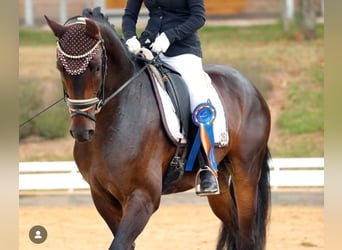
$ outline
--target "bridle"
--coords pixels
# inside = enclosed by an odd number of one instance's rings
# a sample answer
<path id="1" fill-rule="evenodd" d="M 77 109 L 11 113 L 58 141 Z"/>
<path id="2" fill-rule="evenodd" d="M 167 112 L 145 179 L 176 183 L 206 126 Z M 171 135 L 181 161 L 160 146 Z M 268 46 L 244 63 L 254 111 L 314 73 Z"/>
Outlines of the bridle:
<path id="1" fill-rule="evenodd" d="M 93 108 L 95 108 L 94 114 L 97 114 L 101 111 L 102 107 L 115 97 L 124 89 L 135 79 L 147 68 L 149 63 L 153 63 L 156 59 L 156 57 L 149 61 L 138 71 L 114 92 L 109 96 L 105 99 L 105 84 L 107 73 L 107 57 L 106 50 L 104 45 L 104 41 L 100 34 L 99 38 L 95 46 L 88 51 L 80 55 L 70 55 L 64 52 L 61 47 L 58 41 L 57 42 L 58 51 L 65 57 L 72 59 L 82 59 L 89 56 L 99 45 L 102 51 L 101 60 L 101 85 L 96 97 L 91 98 L 87 99 L 70 99 L 66 91 L 64 89 L 64 99 L 66 103 L 69 108 L 69 111 L 72 117 L 79 115 L 86 117 L 91 120 L 95 122 L 96 120 L 95 115 L 91 114 L 87 112 Z M 88 66 L 88 61 L 86 65 L 82 65 L 82 70 L 75 71 L 71 71 L 70 74 L 79 74 L 83 72 Z M 84 22 L 84 17 L 82 22 Z"/>
<path id="2" fill-rule="evenodd" d="M 105 82 L 107 74 L 107 57 L 103 39 L 101 37 L 98 44 L 97 42 L 97 46 L 101 46 L 102 53 L 101 58 L 101 82 L 100 89 L 98 92 L 96 97 L 87 99 L 70 99 L 66 91 L 64 89 L 64 99 L 69 109 L 72 118 L 77 115 L 81 115 L 86 117 L 96 122 L 95 116 L 86 112 L 95 107 L 95 114 L 99 113 L 103 105 L 104 96 Z M 87 53 L 82 56 L 87 56 Z"/>
<path id="3" fill-rule="evenodd" d="M 79 115 L 89 118 L 95 122 L 96 120 L 93 114 L 88 113 L 88 111 L 95 107 L 95 115 L 100 111 L 103 104 L 105 84 L 107 72 L 107 57 L 106 50 L 104 45 L 104 41 L 100 34 L 94 46 L 87 51 L 80 55 L 74 55 L 67 53 L 63 50 L 59 40 L 57 42 L 57 56 L 61 61 L 67 72 L 71 75 L 77 75 L 83 73 L 86 69 L 90 61 L 97 52 L 101 49 L 101 83 L 100 88 L 96 96 L 92 98 L 86 99 L 73 99 L 69 98 L 68 94 L 65 89 L 63 90 L 64 94 L 64 99 L 66 103 L 69 108 L 69 111 L 72 117 Z M 77 17 L 76 19 L 70 20 L 65 23 L 68 25 L 81 24 L 85 24 L 85 18 L 81 17 Z M 84 62 L 76 69 L 69 65 L 66 59 L 79 60 L 84 60 Z"/>
<path id="4" fill-rule="evenodd" d="M 69 111 L 71 115 L 71 117 L 73 117 L 77 115 L 81 115 L 86 117 L 94 121 L 95 122 L 96 121 L 95 117 L 87 112 L 87 111 L 91 109 L 95 106 L 95 113 L 97 113 L 99 102 L 100 104 L 100 99 L 97 97 L 92 98 L 88 99 L 71 99 L 67 97 L 66 98 L 66 94 L 64 94 L 65 96 L 65 101 L 68 107 L 69 107 Z"/>

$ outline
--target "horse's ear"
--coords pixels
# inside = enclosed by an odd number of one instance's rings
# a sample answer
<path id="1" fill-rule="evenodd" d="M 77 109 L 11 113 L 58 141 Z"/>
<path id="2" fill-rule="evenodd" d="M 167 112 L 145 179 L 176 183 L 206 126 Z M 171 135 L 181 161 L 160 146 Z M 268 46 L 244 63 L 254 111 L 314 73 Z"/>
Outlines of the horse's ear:
<path id="1" fill-rule="evenodd" d="M 48 17 L 44 15 L 45 18 L 49 26 L 53 32 L 56 37 L 60 38 L 64 33 L 66 29 L 66 27 L 54 21 L 49 19 Z"/>
<path id="2" fill-rule="evenodd" d="M 86 29 L 87 35 L 93 38 L 98 39 L 100 38 L 100 33 L 98 25 L 93 21 L 90 19 L 86 19 Z"/>

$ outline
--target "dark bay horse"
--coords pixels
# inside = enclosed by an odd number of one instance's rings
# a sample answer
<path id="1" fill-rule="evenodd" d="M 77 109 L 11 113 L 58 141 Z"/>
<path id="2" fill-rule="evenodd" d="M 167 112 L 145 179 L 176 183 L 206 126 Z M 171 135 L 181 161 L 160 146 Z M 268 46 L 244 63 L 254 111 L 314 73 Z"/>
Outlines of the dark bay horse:
<path id="1" fill-rule="evenodd" d="M 164 131 L 154 94 L 148 75 L 128 52 L 120 37 L 104 15 L 97 8 L 93 10 L 83 10 L 83 17 L 70 18 L 63 26 L 45 17 L 58 41 L 57 56 L 57 67 L 60 73 L 66 100 L 71 114 L 70 134 L 75 138 L 74 159 L 85 180 L 89 183 L 92 197 L 98 211 L 108 225 L 114 236 L 110 249 L 115 250 L 134 249 L 136 239 L 143 230 L 152 215 L 159 207 L 161 198 L 163 177 L 177 148 Z M 267 144 L 270 131 L 270 114 L 266 102 L 254 86 L 239 72 L 229 67 L 214 65 L 205 67 L 224 101 L 224 109 L 229 119 L 228 128 L 230 140 L 228 146 L 214 149 L 217 161 L 220 194 L 207 196 L 212 212 L 223 222 L 216 249 L 264 249 L 265 245 L 270 197 L 268 160 L 270 156 Z M 192 172 L 186 172 L 181 180 L 169 187 L 169 193 L 181 192 L 194 187 L 197 165 Z"/>

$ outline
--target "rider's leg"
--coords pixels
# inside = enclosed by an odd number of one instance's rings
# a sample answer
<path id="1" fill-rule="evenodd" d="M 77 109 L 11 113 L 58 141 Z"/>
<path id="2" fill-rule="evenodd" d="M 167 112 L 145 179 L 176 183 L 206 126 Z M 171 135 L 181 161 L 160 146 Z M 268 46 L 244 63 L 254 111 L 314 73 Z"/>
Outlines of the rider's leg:
<path id="1" fill-rule="evenodd" d="M 199 170 L 200 180 L 201 180 L 199 188 L 196 187 L 196 193 L 200 195 L 219 194 L 219 187 L 217 179 L 217 175 L 218 169 L 214 153 L 215 145 L 213 129 L 213 123 L 216 117 L 216 111 L 213 105 L 209 102 L 204 103 L 200 103 L 193 111 L 192 117 L 193 121 L 199 128 L 199 136 L 201 140 L 202 148 L 205 153 L 206 159 L 206 164 L 199 164 L 203 167 Z"/>
<path id="2" fill-rule="evenodd" d="M 176 70 L 181 74 L 188 88 L 190 97 L 191 111 L 200 103 L 206 102 L 208 99 L 208 90 L 210 86 L 208 82 L 205 77 L 206 77 L 205 73 L 203 69 L 202 60 L 200 57 L 190 54 L 185 54 L 173 57 L 167 57 L 161 54 L 160 59 L 172 66 Z"/>
<path id="3" fill-rule="evenodd" d="M 164 61 L 170 65 L 181 74 L 188 88 L 190 97 L 191 111 L 192 111 L 196 108 L 198 104 L 207 102 L 210 96 L 208 95 L 210 87 L 210 83 L 207 79 L 208 75 L 204 72 L 203 68 L 202 59 L 194 55 L 188 54 L 172 57 L 165 57 L 164 55 L 160 55 L 160 59 Z M 205 168 L 206 170 L 200 172 L 200 189 L 199 193 L 204 195 L 209 194 L 214 194 L 218 193 L 218 187 L 217 178 L 213 171 L 208 171 L 207 166 L 201 166 L 201 168 Z M 211 158 L 216 157 L 212 154 Z M 207 160 L 209 156 L 207 155 Z M 201 140 L 203 139 L 201 136 Z M 203 140 L 202 143 L 203 146 Z"/>

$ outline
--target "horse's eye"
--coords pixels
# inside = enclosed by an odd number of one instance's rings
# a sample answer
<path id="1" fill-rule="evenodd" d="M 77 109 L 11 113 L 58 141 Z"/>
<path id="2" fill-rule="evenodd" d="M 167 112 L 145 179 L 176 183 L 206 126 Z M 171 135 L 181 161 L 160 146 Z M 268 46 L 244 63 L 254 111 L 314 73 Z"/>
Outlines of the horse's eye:
<path id="1" fill-rule="evenodd" d="M 97 65 L 95 69 L 97 72 L 100 71 L 101 67 L 100 65 Z"/>
<path id="2" fill-rule="evenodd" d="M 93 63 L 95 64 L 89 64 L 89 67 L 91 71 L 95 72 L 99 72 L 101 69 L 101 64 L 96 63 L 98 64 Z"/>

